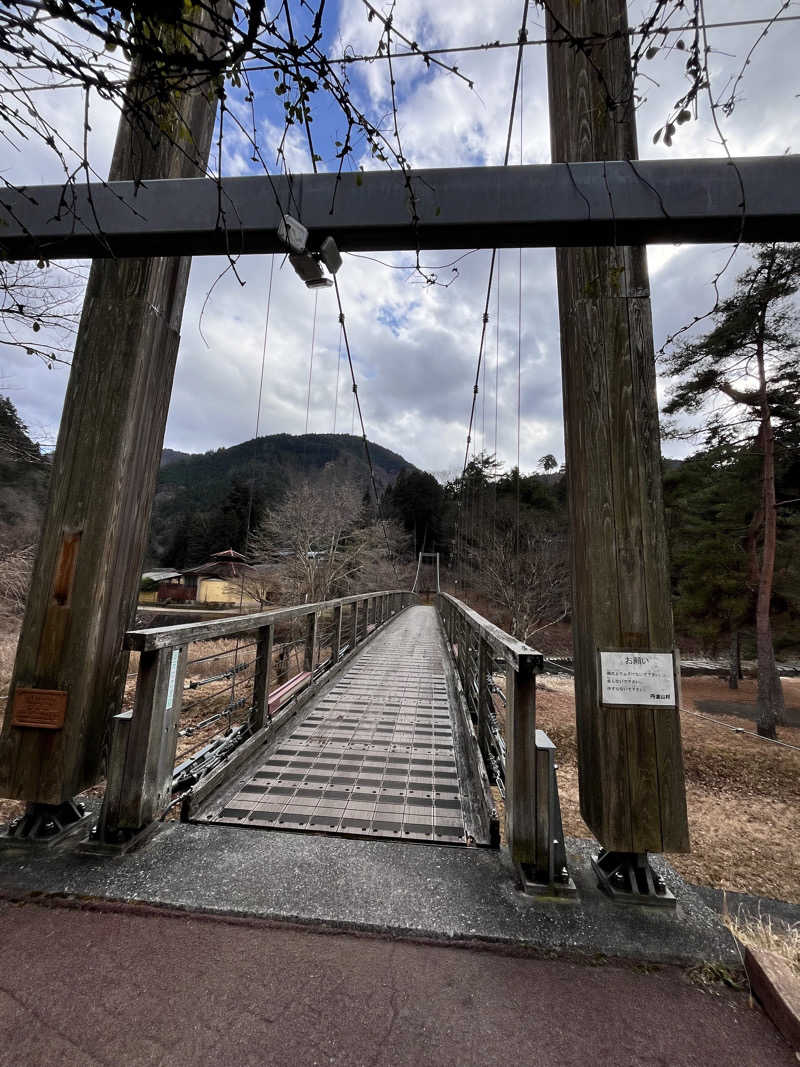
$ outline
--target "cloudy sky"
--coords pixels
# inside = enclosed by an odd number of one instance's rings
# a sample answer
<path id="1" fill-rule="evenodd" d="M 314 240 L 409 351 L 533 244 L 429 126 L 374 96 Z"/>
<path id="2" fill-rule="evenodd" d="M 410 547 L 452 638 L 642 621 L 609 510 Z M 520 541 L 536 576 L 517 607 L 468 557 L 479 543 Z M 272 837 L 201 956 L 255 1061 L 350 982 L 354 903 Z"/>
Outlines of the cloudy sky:
<path id="1" fill-rule="evenodd" d="M 279 257 L 275 261 L 266 348 L 265 388 L 259 415 L 257 404 L 271 259 L 257 255 L 239 260 L 239 281 L 230 272 L 217 282 L 203 312 L 205 298 L 226 262 L 209 256 L 193 263 L 165 445 L 193 453 L 233 444 L 261 433 L 351 430 L 352 396 L 339 349 L 339 330 L 333 290 L 320 291 L 314 324 L 315 297 Z M 448 286 L 428 286 L 410 269 L 411 254 L 381 254 L 375 260 L 346 254 L 339 277 L 368 435 L 423 468 L 442 474 L 461 470 L 490 256 L 484 249 L 461 258 L 455 275 L 450 265 L 459 252 L 425 252 L 424 260 Z M 478 402 L 476 445 L 495 449 L 507 463 L 516 460 L 517 352 L 522 356 L 521 468 L 531 471 L 545 452 L 564 458 L 554 253 L 550 250 L 525 250 L 504 250 L 498 257 L 499 298 L 492 296 L 485 376 Z M 460 79 L 410 58 L 394 62 L 403 152 L 415 168 L 502 163 L 516 51 L 509 50 L 468 53 L 452 61 L 475 83 L 473 91 Z M 751 57 L 733 114 L 722 121 L 733 155 L 781 154 L 800 150 L 799 20 L 777 24 Z M 517 40 L 522 2 L 396 0 L 394 21 L 406 35 L 428 48 Z M 713 305 L 712 278 L 729 254 L 729 247 L 658 246 L 649 249 L 656 347 L 679 326 Z M 651 140 L 684 87 L 685 52 L 665 47 L 646 67 L 637 87 L 644 98 L 638 113 L 640 155 L 654 158 L 724 155 L 703 99 L 698 119 L 680 128 L 671 150 Z M 50 369 L 0 343 L 0 391 L 9 394 L 35 436 L 54 442 L 69 369 L 61 365 Z M 544 48 L 526 48 L 521 103 L 515 126 L 511 164 L 549 162 Z M 328 55 L 375 52 L 381 29 L 359 0 L 344 0 L 326 7 Z M 719 97 L 737 74 L 762 26 L 710 29 L 712 86 Z M 387 63 L 351 64 L 352 92 L 362 110 L 389 132 L 391 112 Z M 59 181 L 59 166 L 45 148 L 34 145 L 0 160 L 3 177 L 16 184 Z M 90 152 L 95 171 L 106 174 L 114 138 L 117 113 L 100 101 L 93 101 Z M 771 17 L 782 4 L 777 0 L 706 0 L 707 23 Z M 80 142 L 82 105 L 72 92 L 52 90 L 38 96 L 67 139 Z M 335 108 L 320 98 L 314 104 L 315 149 L 332 168 L 333 144 L 344 130 Z M 263 81 L 257 94 L 259 135 L 268 147 L 279 139 L 277 100 Z M 242 175 L 252 168 L 245 144 L 229 139 L 222 172 Z M 292 135 L 286 154 L 296 173 L 311 169 L 304 141 Z M 725 292 L 748 260 L 743 249 L 721 283 Z M 543 36 L 542 11 L 531 4 L 529 37 Z M 648 5 L 638 1 L 628 6 L 634 25 Z M 665 442 L 665 454 L 684 455 L 686 446 Z M 783 15 L 800 16 L 800 3 L 789 3 Z M 315 337 L 310 397 L 308 389 L 312 333 Z"/>

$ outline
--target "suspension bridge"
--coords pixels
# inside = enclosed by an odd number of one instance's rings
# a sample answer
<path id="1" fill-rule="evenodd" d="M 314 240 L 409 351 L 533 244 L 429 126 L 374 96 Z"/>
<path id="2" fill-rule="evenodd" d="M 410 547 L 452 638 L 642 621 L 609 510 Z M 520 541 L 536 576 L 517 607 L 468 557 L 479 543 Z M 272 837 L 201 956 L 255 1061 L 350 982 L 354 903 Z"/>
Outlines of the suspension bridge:
<path id="1" fill-rule="evenodd" d="M 0 795 L 29 805 L 11 834 L 13 847 L 57 842 L 89 828 L 75 798 L 106 777 L 105 797 L 89 849 L 115 853 L 138 847 L 172 813 L 225 830 L 405 838 L 447 848 L 498 847 L 503 832 L 519 881 L 531 891 L 569 892 L 552 744 L 535 727 L 535 698 L 541 656 L 433 584 L 425 604 L 417 591 L 389 590 L 194 625 L 131 631 L 192 254 L 286 253 L 309 287 L 333 286 L 367 460 L 369 452 L 338 277 L 339 251 L 556 246 L 571 540 L 575 685 L 582 816 L 602 847 L 594 871 L 610 896 L 659 904 L 672 902 L 647 854 L 689 851 L 679 714 L 679 692 L 662 503 L 657 394 L 645 246 L 649 242 L 796 239 L 800 217 L 798 157 L 638 162 L 626 6 L 559 3 L 549 12 L 548 75 L 553 160 L 549 165 L 230 178 L 205 178 L 217 97 L 195 86 L 174 102 L 194 149 L 189 152 L 122 120 L 109 182 L 60 188 L 6 189 L 1 203 L 3 256 L 16 259 L 94 258 L 53 468 L 51 492 L 0 740 Z M 492 252 L 464 467 L 475 427 L 495 260 Z M 560 20 L 583 39 L 604 38 L 602 56 L 564 47 Z M 528 2 L 518 43 L 514 101 L 520 81 Z M 139 656 L 133 693 L 126 680 L 130 654 Z M 606 84 L 621 86 L 612 120 Z M 209 741 L 202 730 L 223 720 L 226 731 Z M 217 669 L 209 642 L 224 643 Z M 506 142 L 507 163 L 515 109 L 512 105 Z"/>
<path id="2" fill-rule="evenodd" d="M 89 835 L 80 848 L 98 854 L 119 854 L 143 844 L 172 810 L 179 811 L 181 820 L 250 830 L 284 830 L 498 849 L 501 841 L 500 804 L 505 808 L 509 846 L 521 877 L 532 890 L 553 893 L 570 891 L 558 802 L 553 745 L 535 726 L 535 679 L 543 658 L 444 592 L 423 589 L 419 592 L 386 591 L 237 617 L 127 632 L 125 644 L 139 660 L 125 709 L 113 718 L 105 792 L 98 817 L 70 805 L 22 816 L 11 826 L 8 843 L 50 842 Z M 523 760 L 533 754 L 534 776 L 518 774 Z"/>

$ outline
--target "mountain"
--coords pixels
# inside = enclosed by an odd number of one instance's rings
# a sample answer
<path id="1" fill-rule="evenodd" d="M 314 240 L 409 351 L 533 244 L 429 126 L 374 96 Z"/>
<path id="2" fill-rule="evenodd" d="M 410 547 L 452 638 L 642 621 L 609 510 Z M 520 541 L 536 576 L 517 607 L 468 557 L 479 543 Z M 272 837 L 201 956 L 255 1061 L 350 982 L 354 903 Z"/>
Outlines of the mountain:
<path id="1" fill-rule="evenodd" d="M 163 467 L 184 459 L 192 458 L 194 454 L 179 451 L 167 448 L 163 448 L 159 466 Z"/>
<path id="2" fill-rule="evenodd" d="M 189 454 L 165 449 L 161 461 L 151 523 L 148 564 L 182 568 L 204 562 L 212 552 L 232 548 L 242 551 L 247 528 L 255 528 L 265 507 L 279 500 L 287 488 L 300 478 L 313 477 L 328 468 L 333 476 L 353 482 L 371 492 L 363 439 L 348 434 L 298 435 L 281 434 L 256 438 L 228 448 L 221 448 L 201 454 Z M 370 452 L 379 492 L 394 482 L 401 471 L 417 469 L 400 455 L 370 441 Z"/>

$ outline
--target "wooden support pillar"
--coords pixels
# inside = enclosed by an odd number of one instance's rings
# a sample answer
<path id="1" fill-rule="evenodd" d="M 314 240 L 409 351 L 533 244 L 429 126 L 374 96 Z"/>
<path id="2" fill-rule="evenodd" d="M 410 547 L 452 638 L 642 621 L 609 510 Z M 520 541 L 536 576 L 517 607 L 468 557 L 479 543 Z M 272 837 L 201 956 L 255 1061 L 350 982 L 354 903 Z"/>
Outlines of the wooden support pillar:
<path id="1" fill-rule="evenodd" d="M 574 644 L 581 816 L 608 851 L 688 851 L 688 830 L 678 710 L 672 708 L 601 706 L 597 650 L 672 651 L 673 635 L 667 551 L 663 515 L 658 411 L 648 276 L 645 247 L 557 248 L 567 474 L 570 506 Z M 637 147 L 625 0 L 551 0 L 548 6 L 547 45 L 552 157 L 554 162 L 636 159 Z M 584 38 L 599 35 L 589 57 L 571 45 L 555 43 L 565 36 L 559 25 Z"/>
<path id="2" fill-rule="evenodd" d="M 258 632 L 253 694 L 252 727 L 254 731 L 264 726 L 268 715 L 268 704 L 270 688 L 270 677 L 274 639 L 274 623 L 261 628 Z"/>
<path id="3" fill-rule="evenodd" d="M 122 647 L 124 632 L 133 624 L 152 501 L 161 455 L 191 258 L 96 260 L 91 268 L 51 474 L 49 499 L 20 638 L 0 747 L 0 797 L 59 804 L 100 780 L 110 741 L 111 720 L 120 707 L 129 657 Z M 143 116 L 121 119 L 109 179 L 197 177 L 205 172 L 216 111 L 215 89 L 209 84 L 169 95 L 151 123 Z M 66 692 L 66 714 L 61 728 L 43 729 L 13 725 L 13 702 L 16 688 Z M 210 36 L 211 9 L 198 6 L 192 19 L 192 35 L 203 53 L 218 52 L 224 43 Z M 131 75 L 147 94 L 147 70 L 139 65 Z"/>

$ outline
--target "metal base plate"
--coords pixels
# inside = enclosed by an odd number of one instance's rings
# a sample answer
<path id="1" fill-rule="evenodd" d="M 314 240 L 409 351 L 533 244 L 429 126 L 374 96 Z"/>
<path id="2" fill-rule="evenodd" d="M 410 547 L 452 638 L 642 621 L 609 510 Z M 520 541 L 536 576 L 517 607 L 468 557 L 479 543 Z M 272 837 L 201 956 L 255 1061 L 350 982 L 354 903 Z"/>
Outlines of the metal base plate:
<path id="1" fill-rule="evenodd" d="M 577 899 L 577 890 L 574 882 L 569 874 L 562 880 L 550 882 L 544 882 L 537 879 L 536 874 L 527 864 L 517 864 L 517 870 L 524 894 L 544 898 L 556 899 L 560 901 Z"/>
<path id="2" fill-rule="evenodd" d="M 646 853 L 613 852 L 601 850 L 599 854 L 591 858 L 592 867 L 597 875 L 599 886 L 613 901 L 620 903 L 675 908 L 676 899 L 666 886 L 661 876 L 654 872 L 648 861 Z"/>
<path id="3" fill-rule="evenodd" d="M 91 812 L 86 813 L 83 803 L 68 800 L 59 805 L 53 805 L 34 803 L 28 805 L 24 814 L 10 823 L 6 834 L 0 835 L 0 849 L 26 849 L 39 850 L 52 848 L 79 833 L 82 829 L 86 829 L 94 817 Z"/>
<path id="4" fill-rule="evenodd" d="M 100 855 L 120 855 L 130 852 L 148 841 L 162 826 L 162 822 L 153 822 L 138 831 L 130 833 L 123 831 L 119 831 L 120 837 L 115 841 L 108 841 L 101 838 L 95 826 L 87 839 L 78 845 L 77 851 L 87 854 Z"/>

